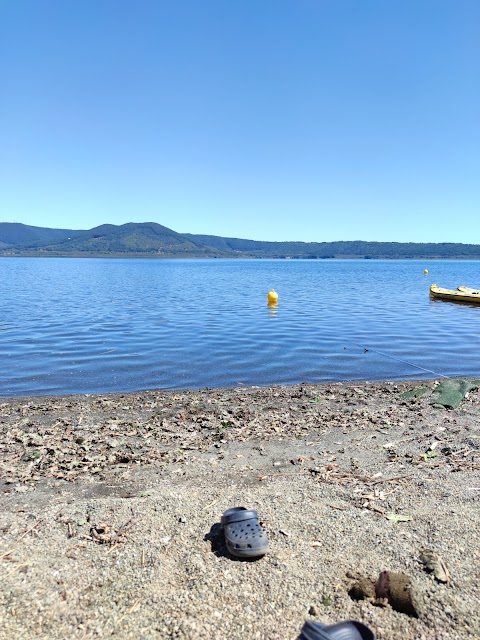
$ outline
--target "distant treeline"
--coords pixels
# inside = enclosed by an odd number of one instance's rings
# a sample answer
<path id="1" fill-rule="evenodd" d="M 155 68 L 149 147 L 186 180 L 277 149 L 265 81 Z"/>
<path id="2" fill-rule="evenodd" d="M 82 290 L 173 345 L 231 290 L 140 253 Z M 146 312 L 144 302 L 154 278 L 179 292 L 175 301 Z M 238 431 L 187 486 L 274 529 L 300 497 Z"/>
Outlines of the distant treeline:
<path id="1" fill-rule="evenodd" d="M 187 237 L 194 239 L 221 250 L 249 254 L 256 257 L 317 259 L 340 258 L 362 258 L 366 259 L 407 258 L 465 258 L 476 259 L 480 258 L 480 245 L 471 245 L 456 243 L 408 243 L 353 241 L 344 241 L 313 243 L 303 242 L 276 242 L 258 241 L 202 235 L 183 234 Z"/>
<path id="2" fill-rule="evenodd" d="M 350 259 L 480 259 L 480 245 L 453 243 L 412 243 L 349 241 L 325 242 L 278 242 L 258 241 L 207 235 L 181 234 L 156 223 L 129 223 L 122 225 L 102 225 L 89 230 L 52 229 L 5 222 L 0 224 L 0 255 L 75 256 L 118 256 L 185 257 L 315 259 L 343 258 Z"/>

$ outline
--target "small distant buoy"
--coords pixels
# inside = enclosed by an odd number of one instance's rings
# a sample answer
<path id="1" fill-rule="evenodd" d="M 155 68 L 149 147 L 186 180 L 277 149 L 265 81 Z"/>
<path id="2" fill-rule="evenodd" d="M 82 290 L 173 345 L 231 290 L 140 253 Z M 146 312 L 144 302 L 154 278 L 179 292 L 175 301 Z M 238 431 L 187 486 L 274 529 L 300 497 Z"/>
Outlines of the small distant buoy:
<path id="1" fill-rule="evenodd" d="M 273 289 L 268 293 L 268 302 L 271 303 L 276 303 L 278 300 L 278 296 L 277 292 Z"/>
<path id="2" fill-rule="evenodd" d="M 428 273 L 428 269 L 424 269 L 424 275 L 428 275 L 429 271 Z"/>

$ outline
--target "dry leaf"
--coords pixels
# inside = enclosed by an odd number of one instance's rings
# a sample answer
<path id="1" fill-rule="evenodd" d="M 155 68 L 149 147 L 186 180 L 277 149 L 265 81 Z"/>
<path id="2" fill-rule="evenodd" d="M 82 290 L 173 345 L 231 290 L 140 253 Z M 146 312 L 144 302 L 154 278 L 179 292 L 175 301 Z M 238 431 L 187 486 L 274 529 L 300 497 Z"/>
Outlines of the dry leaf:
<path id="1" fill-rule="evenodd" d="M 387 519 L 393 522 L 405 522 L 412 521 L 413 517 L 409 515 L 397 514 L 393 513 L 389 513 L 385 515 Z"/>
<path id="2" fill-rule="evenodd" d="M 447 567 L 441 556 L 435 552 L 426 548 L 422 548 L 420 551 L 420 559 L 427 571 L 431 572 L 438 581 L 444 583 L 448 584 L 451 578 Z"/>

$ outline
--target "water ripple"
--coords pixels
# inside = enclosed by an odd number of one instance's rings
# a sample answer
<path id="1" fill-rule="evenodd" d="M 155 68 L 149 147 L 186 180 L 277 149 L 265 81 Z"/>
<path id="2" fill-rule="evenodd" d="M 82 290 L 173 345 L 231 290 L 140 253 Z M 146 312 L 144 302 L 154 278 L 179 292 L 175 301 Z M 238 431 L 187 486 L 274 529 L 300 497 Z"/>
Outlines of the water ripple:
<path id="1" fill-rule="evenodd" d="M 480 308 L 432 301 L 427 293 L 431 278 L 443 286 L 479 285 L 478 262 L 456 261 L 354 261 L 182 260 L 18 259 L 0 258 L 0 396 L 109 392 L 145 389 L 284 384 L 306 381 L 369 380 L 430 377 L 434 375 L 473 376 L 480 374 L 476 356 L 480 338 Z M 281 294 L 277 308 L 267 308 L 265 295 L 273 287 Z M 431 272 L 427 280 L 422 272 L 425 267 Z"/>

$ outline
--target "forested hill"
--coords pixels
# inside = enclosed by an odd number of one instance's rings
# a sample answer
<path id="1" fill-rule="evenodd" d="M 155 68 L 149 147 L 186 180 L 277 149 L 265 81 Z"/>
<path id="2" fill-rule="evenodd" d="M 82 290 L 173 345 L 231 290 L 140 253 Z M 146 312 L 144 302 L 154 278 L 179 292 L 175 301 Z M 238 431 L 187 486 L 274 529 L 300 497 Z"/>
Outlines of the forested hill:
<path id="1" fill-rule="evenodd" d="M 0 249 L 11 247 L 23 247 L 47 244 L 59 242 L 84 232 L 65 229 L 54 229 L 30 226 L 19 223 L 0 222 Z"/>
<path id="2" fill-rule="evenodd" d="M 184 233 L 179 233 L 157 223 L 129 223 L 122 225 L 102 225 L 89 230 L 52 229 L 5 222 L 0 224 L 0 256 L 115 256 L 176 257 L 218 257 L 314 259 L 347 258 L 378 259 L 382 258 L 403 259 L 480 259 L 480 245 L 453 243 L 409 243 L 354 241 L 322 242 L 271 242 Z"/>
<path id="3" fill-rule="evenodd" d="M 322 259 L 329 258 L 395 258 L 399 259 L 406 258 L 412 259 L 417 258 L 459 258 L 480 259 L 480 245 L 473 245 L 457 243 L 407 243 L 385 242 L 351 241 L 323 242 L 319 243 L 309 242 L 273 242 L 246 240 L 205 235 L 184 234 L 188 238 L 195 239 L 209 246 L 241 254 L 247 254 L 253 257 Z"/>
<path id="4" fill-rule="evenodd" d="M 13 230 L 8 223 L 0 223 L 0 255 L 81 256 L 149 255 L 160 257 L 206 257 L 223 256 L 223 252 L 204 245 L 200 242 L 185 236 L 156 223 L 129 223 L 122 225 L 101 225 L 90 230 L 76 231 L 46 229 L 17 224 Z"/>

